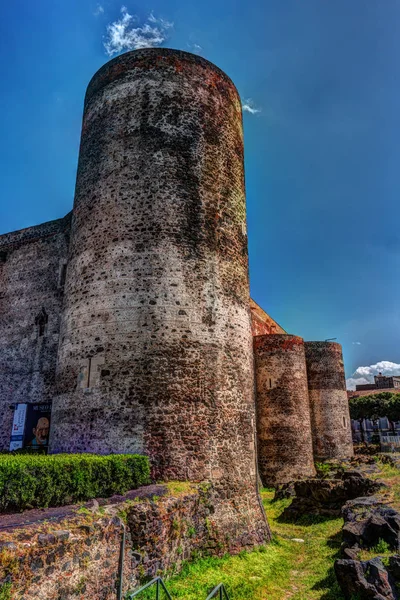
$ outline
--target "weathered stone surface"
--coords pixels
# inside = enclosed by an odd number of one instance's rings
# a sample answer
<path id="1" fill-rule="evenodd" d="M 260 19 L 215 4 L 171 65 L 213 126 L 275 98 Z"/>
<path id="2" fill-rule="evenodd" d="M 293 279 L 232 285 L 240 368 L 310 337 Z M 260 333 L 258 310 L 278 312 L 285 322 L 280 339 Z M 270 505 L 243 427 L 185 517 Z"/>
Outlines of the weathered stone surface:
<path id="1" fill-rule="evenodd" d="M 0 236 L 0 449 L 9 449 L 14 407 L 16 403 L 51 402 L 55 391 L 55 378 L 57 350 L 59 339 L 60 315 L 63 297 L 65 266 L 66 268 L 70 222 L 70 214 L 66 218 Z M 45 315 L 42 319 L 38 319 L 44 308 Z"/>
<path id="2" fill-rule="evenodd" d="M 56 541 L 56 537 L 52 534 L 39 534 L 38 537 L 38 544 L 42 546 L 53 545 L 54 545 Z"/>
<path id="3" fill-rule="evenodd" d="M 382 505 L 382 501 L 375 496 L 367 496 L 363 497 L 357 497 L 353 499 L 347 501 L 343 506 L 341 511 L 345 522 L 350 522 L 366 518 L 371 515 L 376 507 Z"/>
<path id="4" fill-rule="evenodd" d="M 379 558 L 375 558 L 371 560 L 362 562 L 354 560 L 337 560 L 334 566 L 337 579 L 344 595 L 347 600 L 355 597 L 359 600 L 397 600 L 398 596 L 395 590 L 395 586 L 384 566 Z"/>
<path id="5" fill-rule="evenodd" d="M 351 520 L 345 523 L 342 530 L 344 543 L 348 546 L 355 546 L 371 548 L 377 544 L 381 539 L 387 542 L 391 548 L 396 550 L 400 549 L 400 514 L 392 508 L 378 505 L 365 514 L 361 513 Z"/>
<path id="6" fill-rule="evenodd" d="M 388 569 L 394 578 L 396 582 L 400 582 L 400 555 L 394 555 L 389 557 L 389 565 Z"/>
<path id="7" fill-rule="evenodd" d="M 252 299 L 250 299 L 251 320 L 252 328 L 252 332 L 253 336 L 256 336 L 268 334 L 286 334 L 286 331 Z"/>
<path id="8" fill-rule="evenodd" d="M 303 339 L 297 336 L 276 334 L 255 336 L 254 340 L 257 398 L 257 415 L 258 461 L 261 480 L 265 486 L 281 484 L 301 478 L 315 475 L 312 442 L 306 367 Z M 282 422 L 286 423 L 283 435 L 282 431 Z"/>
<path id="9" fill-rule="evenodd" d="M 65 541 L 69 539 L 70 533 L 71 532 L 63 530 L 59 530 L 54 532 L 53 533 L 53 534 L 58 541 Z"/>
<path id="10" fill-rule="evenodd" d="M 311 423 L 313 438 L 314 456 L 318 460 L 349 457 L 353 456 L 353 449 L 350 418 L 341 345 L 333 342 L 305 342 L 305 348 L 311 416 Z"/>
<path id="11" fill-rule="evenodd" d="M 91 80 L 86 95 L 57 366 L 57 392 L 53 402 L 50 448 L 52 452 L 139 452 L 149 455 L 155 480 L 211 481 L 220 494 L 217 519 L 228 535 L 252 536 L 256 544 L 270 537 L 256 489 L 254 366 L 250 317 L 241 102 L 233 83 L 222 71 L 201 57 L 178 51 L 158 48 L 126 53 L 105 64 Z"/>
<path id="12" fill-rule="evenodd" d="M 295 496 L 295 493 L 294 482 L 288 482 L 288 483 L 276 486 L 274 496 L 274 501 L 290 498 Z"/>
<path id="13" fill-rule="evenodd" d="M 361 495 L 372 494 L 380 489 L 383 484 L 362 476 L 359 472 L 352 471 L 342 473 L 341 478 L 329 479 L 310 479 L 294 482 L 295 496 L 290 506 L 285 509 L 284 516 L 294 518 L 298 515 L 304 514 L 339 515 L 344 504 L 350 499 L 357 498 Z"/>
<path id="14" fill-rule="evenodd" d="M 24 540 L 20 539 L 20 528 L 14 527 L 0 533 L 0 547 L 4 550 L 0 566 L 0 585 L 9 581 L 12 585 L 12 598 L 59 600 L 62 596 L 67 600 L 75 600 L 85 590 L 85 597 L 102 600 L 115 600 L 117 578 L 123 530 L 126 526 L 126 542 L 124 554 L 124 592 L 137 587 L 140 578 L 166 572 L 169 568 L 179 569 L 184 560 L 188 560 L 194 555 L 223 554 L 228 551 L 235 553 L 244 548 L 251 549 L 254 542 L 252 535 L 228 538 L 216 518 L 215 502 L 219 502 L 218 495 L 210 488 L 192 486 L 187 492 L 177 496 L 165 496 L 155 501 L 144 500 L 131 503 L 106 505 L 104 515 L 94 513 L 89 516 L 75 513 L 62 520 L 58 530 L 51 531 L 52 524 L 48 521 L 32 524 L 24 530 Z M 111 514 L 122 509 L 126 516 L 126 523 Z M 52 544 L 40 544 L 39 539 L 53 540 Z M 15 569 L 16 561 L 20 561 L 23 568 Z M 51 514 L 44 510 L 43 518 Z M 61 531 L 63 535 L 55 535 Z"/>

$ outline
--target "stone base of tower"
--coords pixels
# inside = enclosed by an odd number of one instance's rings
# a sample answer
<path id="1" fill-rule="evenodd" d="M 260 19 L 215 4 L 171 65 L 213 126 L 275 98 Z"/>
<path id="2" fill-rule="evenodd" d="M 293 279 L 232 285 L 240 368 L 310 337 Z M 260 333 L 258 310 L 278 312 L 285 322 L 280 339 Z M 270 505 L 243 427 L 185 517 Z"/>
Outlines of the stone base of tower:
<path id="1" fill-rule="evenodd" d="M 271 533 L 262 503 L 261 498 L 256 490 L 233 490 L 226 492 L 217 485 L 210 485 L 210 496 L 213 513 L 209 516 L 209 522 L 219 543 L 224 545 L 227 552 L 235 553 L 267 543 L 271 540 Z"/>

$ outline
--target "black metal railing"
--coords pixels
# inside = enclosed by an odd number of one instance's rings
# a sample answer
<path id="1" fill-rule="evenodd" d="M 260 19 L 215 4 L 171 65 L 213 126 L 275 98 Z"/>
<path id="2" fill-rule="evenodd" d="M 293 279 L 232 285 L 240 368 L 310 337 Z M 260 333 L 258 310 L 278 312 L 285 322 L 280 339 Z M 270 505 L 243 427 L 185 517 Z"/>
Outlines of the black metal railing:
<path id="1" fill-rule="evenodd" d="M 165 585 L 161 577 L 157 577 L 152 580 L 137 590 L 129 593 L 126 597 L 126 600 L 131 600 L 150 587 L 155 586 L 155 599 L 160 600 L 160 590 L 164 591 L 168 599 L 169 600 L 173 600 Z M 222 583 L 221 583 L 213 589 L 207 597 L 206 600 L 211 600 L 212 598 L 216 598 L 219 600 L 229 600 L 229 597 L 227 593 L 226 589 Z"/>
<path id="2" fill-rule="evenodd" d="M 165 585 L 161 577 L 157 577 L 152 580 L 137 590 L 128 594 L 126 597 L 126 600 L 131 600 L 145 590 L 151 587 L 151 586 L 155 586 L 156 593 L 155 600 L 160 600 L 160 588 L 164 591 L 168 599 L 169 600 L 173 600 Z"/>
<path id="3" fill-rule="evenodd" d="M 221 583 L 213 589 L 209 595 L 208 595 L 206 600 L 210 600 L 213 598 L 217 598 L 220 600 L 229 600 L 229 597 L 223 583 Z"/>

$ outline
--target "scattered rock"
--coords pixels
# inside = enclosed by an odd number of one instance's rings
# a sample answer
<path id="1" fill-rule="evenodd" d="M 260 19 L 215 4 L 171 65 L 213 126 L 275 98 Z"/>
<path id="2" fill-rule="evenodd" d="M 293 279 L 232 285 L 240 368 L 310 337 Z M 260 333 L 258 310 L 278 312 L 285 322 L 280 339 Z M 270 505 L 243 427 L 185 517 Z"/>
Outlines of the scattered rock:
<path id="1" fill-rule="evenodd" d="M 343 505 L 347 500 L 369 495 L 374 493 L 381 489 L 384 485 L 383 483 L 374 481 L 364 476 L 358 471 L 353 470 L 340 473 L 333 479 L 312 479 L 302 480 L 294 483 L 295 496 L 290 506 L 286 508 L 283 514 L 286 517 L 296 518 L 304 514 L 314 514 L 332 516 L 339 516 Z"/>
<path id="2" fill-rule="evenodd" d="M 295 496 L 295 493 L 294 482 L 288 482 L 290 483 L 283 484 L 276 487 L 274 496 L 273 501 L 276 501 L 289 498 Z"/>
<path id="3" fill-rule="evenodd" d="M 394 578 L 397 582 L 400 582 L 400 555 L 394 555 L 389 557 L 389 565 L 388 569 Z"/>
<path id="4" fill-rule="evenodd" d="M 357 545 L 351 548 L 349 548 L 345 545 L 343 546 L 342 547 L 342 552 L 345 559 L 358 560 L 358 556 L 360 549 Z"/>
<path id="5" fill-rule="evenodd" d="M 299 543 L 304 543 L 305 541 L 304 539 L 298 538 L 291 538 L 291 541 Z"/>
<path id="6" fill-rule="evenodd" d="M 372 548 L 378 543 L 380 539 L 385 540 L 391 548 L 398 549 L 398 532 L 394 531 L 384 517 L 374 512 L 370 517 L 361 521 L 356 521 L 345 524 L 342 530 L 343 540 L 347 547 L 352 547 L 356 546 L 368 548 Z"/>
<path id="7" fill-rule="evenodd" d="M 375 496 L 370 496 L 366 497 L 361 497 L 349 500 L 343 505 L 341 512 L 345 522 L 350 522 L 358 520 L 361 518 L 365 518 L 369 516 L 374 509 L 378 506 L 382 505 L 382 502 Z"/>
<path id="8" fill-rule="evenodd" d="M 394 581 L 383 565 L 381 559 L 378 557 L 368 561 L 344 560 L 337 560 L 334 566 L 337 579 L 345 598 L 348 599 L 355 597 L 359 600 L 397 600 L 397 595 Z"/>
<path id="9" fill-rule="evenodd" d="M 377 544 L 380 539 L 386 541 L 389 546 L 396 550 L 400 549 L 400 514 L 392 508 L 383 504 L 373 497 L 369 498 L 358 498 L 345 504 L 342 511 L 345 523 L 342 530 L 344 545 L 351 548 L 355 546 L 371 548 Z"/>

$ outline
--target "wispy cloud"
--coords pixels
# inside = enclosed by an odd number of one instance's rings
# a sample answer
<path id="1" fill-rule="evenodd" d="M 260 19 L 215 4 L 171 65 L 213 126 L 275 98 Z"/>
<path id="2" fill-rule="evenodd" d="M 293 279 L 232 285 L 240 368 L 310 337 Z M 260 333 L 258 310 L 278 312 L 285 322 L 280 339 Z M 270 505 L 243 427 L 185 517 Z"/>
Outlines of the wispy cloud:
<path id="1" fill-rule="evenodd" d="M 167 40 L 169 30 L 173 27 L 173 23 L 161 18 L 156 18 L 152 12 L 145 22 L 140 26 L 138 16 L 130 14 L 125 6 L 121 6 L 121 18 L 111 23 L 107 27 L 107 32 L 104 44 L 105 50 L 110 57 L 125 51 L 144 48 L 161 46 Z"/>
<path id="2" fill-rule="evenodd" d="M 361 345 L 361 342 L 357 341 L 351 343 L 354 345 Z"/>
<path id="3" fill-rule="evenodd" d="M 98 16 L 104 13 L 104 7 L 102 5 L 98 4 L 97 5 L 97 6 L 93 14 L 95 15 L 93 16 Z"/>
<path id="4" fill-rule="evenodd" d="M 361 384 L 374 383 L 374 375 L 381 373 L 386 376 L 399 375 L 400 373 L 400 364 L 389 361 L 383 361 L 378 362 L 375 364 L 367 366 L 361 366 L 356 369 L 351 378 L 346 380 L 347 385 L 347 389 L 355 389 L 355 385 Z"/>
<path id="5" fill-rule="evenodd" d="M 242 107 L 243 111 L 247 112 L 251 114 L 257 114 L 261 112 L 261 109 L 256 107 L 254 104 L 253 100 L 250 98 L 243 100 Z"/>
<path id="6" fill-rule="evenodd" d="M 199 44 L 193 43 L 191 44 L 187 44 L 189 51 L 196 54 L 201 54 L 203 50 L 203 49 Z"/>

